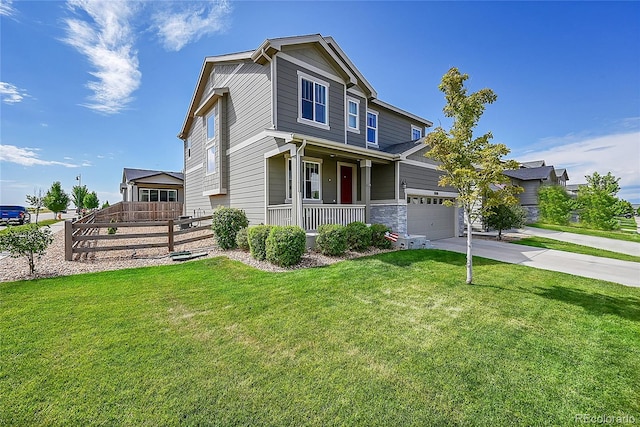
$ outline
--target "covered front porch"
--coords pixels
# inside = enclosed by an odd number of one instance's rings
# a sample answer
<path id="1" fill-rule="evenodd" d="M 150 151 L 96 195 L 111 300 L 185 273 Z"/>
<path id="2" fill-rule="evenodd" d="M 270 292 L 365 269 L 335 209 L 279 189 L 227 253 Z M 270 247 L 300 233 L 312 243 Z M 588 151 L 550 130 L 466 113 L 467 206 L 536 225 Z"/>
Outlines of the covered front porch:
<path id="1" fill-rule="evenodd" d="M 266 195 L 265 193 L 265 223 L 272 225 L 298 225 L 310 232 L 316 231 L 321 224 L 337 224 L 346 225 L 355 221 L 361 221 L 366 223 L 377 222 L 372 216 L 372 207 L 381 202 L 397 204 L 401 196 L 398 182 L 397 165 L 387 153 L 334 143 L 302 140 L 296 143 L 290 143 L 273 152 L 265 154 Z"/>

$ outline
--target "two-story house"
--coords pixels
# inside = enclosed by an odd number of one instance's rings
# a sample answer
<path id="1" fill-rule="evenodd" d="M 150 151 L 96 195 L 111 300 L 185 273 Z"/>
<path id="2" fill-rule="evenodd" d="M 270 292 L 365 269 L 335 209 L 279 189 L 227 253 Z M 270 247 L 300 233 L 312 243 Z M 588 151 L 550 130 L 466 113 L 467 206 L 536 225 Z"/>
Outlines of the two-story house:
<path id="1" fill-rule="evenodd" d="M 400 234 L 418 234 L 433 239 L 455 236 L 458 228 L 457 209 L 443 205 L 444 200 L 457 197 L 454 189 L 438 187 L 439 173 L 435 162 L 425 157 L 424 135 L 431 122 L 380 100 L 375 90 L 333 39 L 319 34 L 266 40 L 255 50 L 205 58 L 182 129 L 178 136 L 184 143 L 185 214 L 210 213 L 220 205 L 243 208 L 252 224 L 299 225 L 311 232 L 324 223 L 347 223 L 358 220 L 370 223 L 384 223 Z"/>

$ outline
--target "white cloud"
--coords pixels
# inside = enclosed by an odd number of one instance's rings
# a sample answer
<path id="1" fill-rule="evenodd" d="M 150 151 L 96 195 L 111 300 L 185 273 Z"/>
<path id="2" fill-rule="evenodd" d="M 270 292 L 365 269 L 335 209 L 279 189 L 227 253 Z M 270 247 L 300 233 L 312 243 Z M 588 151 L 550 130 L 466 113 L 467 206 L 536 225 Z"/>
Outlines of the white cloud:
<path id="1" fill-rule="evenodd" d="M 30 97 L 25 90 L 19 88 L 9 83 L 5 82 L 0 82 L 0 97 L 4 103 L 9 104 L 13 104 L 18 103 L 23 101 L 25 97 Z"/>
<path id="2" fill-rule="evenodd" d="M 584 177 L 595 172 L 602 174 L 610 172 L 616 177 L 620 179 L 621 191 L 618 196 L 633 202 L 640 201 L 640 131 L 628 132 L 596 137 L 577 138 L 573 135 L 567 137 L 566 141 L 554 138 L 553 146 L 546 145 L 545 149 L 537 151 L 529 151 L 518 156 L 518 161 L 537 160 L 545 160 L 547 165 L 552 165 L 557 168 L 566 168 L 570 179 L 569 184 L 579 184 L 587 182 Z"/>
<path id="3" fill-rule="evenodd" d="M 23 148 L 10 145 L 0 145 L 0 161 L 18 164 L 24 166 L 33 166 L 37 165 L 50 166 L 56 165 L 71 168 L 79 167 L 78 165 L 65 162 L 47 160 L 43 160 L 38 157 L 38 153 L 39 149 L 25 147 Z"/>
<path id="4" fill-rule="evenodd" d="M 12 5 L 13 1 L 14 0 L 0 0 L 0 15 L 3 16 L 12 16 L 15 11 L 15 10 Z"/>
<path id="5" fill-rule="evenodd" d="M 79 17 L 65 19 L 67 37 L 63 40 L 85 56 L 94 69 L 91 73 L 97 80 L 88 82 L 87 87 L 95 93 L 89 98 L 91 102 L 84 106 L 107 115 L 118 113 L 133 101 L 132 93 L 140 87 L 141 75 L 137 54 L 134 48 L 134 38 L 131 20 L 135 14 L 135 3 L 123 1 L 85 0 L 68 0 L 68 5 Z"/>
<path id="6" fill-rule="evenodd" d="M 182 2 L 173 2 L 167 5 L 167 10 L 154 14 L 152 28 L 157 31 L 165 50 L 178 51 L 191 42 L 197 41 L 202 37 L 221 32 L 226 29 L 228 17 L 231 11 L 231 7 L 227 0 L 212 0 L 205 2 L 190 3 Z M 176 12 L 176 7 L 183 8 Z"/>

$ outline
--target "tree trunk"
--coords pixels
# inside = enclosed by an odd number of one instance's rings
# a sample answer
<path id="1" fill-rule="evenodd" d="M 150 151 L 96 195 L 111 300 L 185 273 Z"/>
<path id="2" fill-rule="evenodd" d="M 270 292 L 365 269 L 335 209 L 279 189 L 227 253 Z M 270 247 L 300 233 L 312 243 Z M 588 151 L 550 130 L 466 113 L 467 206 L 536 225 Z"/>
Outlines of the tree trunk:
<path id="1" fill-rule="evenodd" d="M 465 209 L 465 217 L 467 224 L 467 261 L 466 265 L 467 275 L 466 284 L 472 284 L 473 273 L 472 272 L 472 226 L 469 213 L 467 209 Z"/>

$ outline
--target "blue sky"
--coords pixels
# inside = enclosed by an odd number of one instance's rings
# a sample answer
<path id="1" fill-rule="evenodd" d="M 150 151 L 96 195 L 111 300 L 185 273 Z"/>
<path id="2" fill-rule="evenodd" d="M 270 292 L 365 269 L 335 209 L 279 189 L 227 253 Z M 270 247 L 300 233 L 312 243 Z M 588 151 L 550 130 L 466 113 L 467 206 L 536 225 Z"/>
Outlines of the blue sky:
<path id="1" fill-rule="evenodd" d="M 437 87 L 443 74 L 453 65 L 471 76 L 467 84 L 471 92 L 488 86 L 498 94 L 498 101 L 487 108 L 477 132 L 492 131 L 495 142 L 505 143 L 512 151 L 510 157 L 522 161 L 543 159 L 557 167 L 567 167 L 571 184 L 583 183 L 585 174 L 611 172 L 622 179 L 620 197 L 640 204 L 640 2 L 282 2 L 96 1 L 92 0 L 42 1 L 0 0 L 0 94 L 0 204 L 25 204 L 25 196 L 59 181 L 68 193 L 82 176 L 82 184 L 98 194 L 101 203 L 122 200 L 118 189 L 124 167 L 178 171 L 182 170 L 182 143 L 176 136 L 181 127 L 205 56 L 255 49 L 267 38 L 315 33 L 332 35 L 375 89 L 382 100 L 447 127 L 442 111 L 445 99 Z"/>

